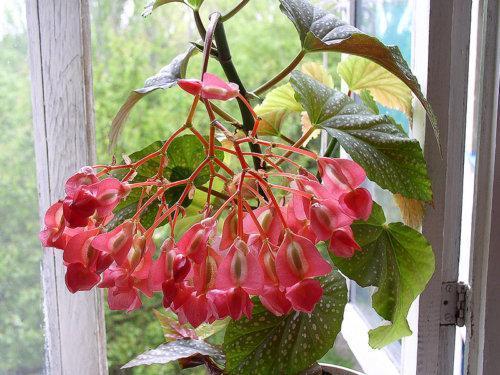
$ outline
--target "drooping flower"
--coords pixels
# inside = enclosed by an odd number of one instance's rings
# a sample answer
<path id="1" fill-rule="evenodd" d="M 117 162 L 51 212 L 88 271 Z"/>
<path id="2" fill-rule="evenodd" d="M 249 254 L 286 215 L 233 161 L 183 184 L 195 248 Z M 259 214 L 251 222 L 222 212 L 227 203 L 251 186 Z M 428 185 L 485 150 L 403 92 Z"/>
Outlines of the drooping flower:
<path id="1" fill-rule="evenodd" d="M 237 84 L 230 82 L 228 83 L 216 76 L 210 73 L 204 73 L 202 80 L 190 79 L 181 79 L 177 81 L 178 85 L 185 91 L 193 95 L 199 95 L 205 99 L 212 99 L 225 101 L 237 97 L 239 93 L 239 88 Z"/>

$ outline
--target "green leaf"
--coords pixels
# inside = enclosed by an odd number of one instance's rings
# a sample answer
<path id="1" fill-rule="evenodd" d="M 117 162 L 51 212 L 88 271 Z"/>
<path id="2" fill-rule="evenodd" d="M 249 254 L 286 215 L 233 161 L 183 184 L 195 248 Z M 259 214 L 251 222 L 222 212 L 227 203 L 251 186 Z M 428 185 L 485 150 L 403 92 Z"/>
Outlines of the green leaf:
<path id="1" fill-rule="evenodd" d="M 356 240 L 362 249 L 351 258 L 341 258 L 331 255 L 333 261 L 343 274 L 363 287 L 370 286 L 377 286 L 378 290 L 372 297 L 372 305 L 379 315 L 392 323 L 383 325 L 369 332 L 369 343 L 372 348 L 381 348 L 401 338 L 412 334 L 406 318 L 411 304 L 425 288 L 434 271 L 435 265 L 434 254 L 430 245 L 421 233 L 401 223 L 395 223 L 385 224 L 385 216 L 381 207 L 375 204 L 370 218 L 365 222 L 357 221 L 352 226 Z"/>
<path id="2" fill-rule="evenodd" d="M 160 89 L 167 89 L 175 85 L 179 79 L 184 78 L 186 73 L 187 65 L 191 56 L 197 51 L 194 46 L 190 46 L 185 52 L 175 57 L 169 64 L 164 67 L 155 75 L 146 80 L 143 88 L 132 91 L 127 99 L 113 119 L 108 136 L 109 144 L 108 150 L 112 151 L 115 147 L 129 113 L 138 101 L 153 91 Z"/>
<path id="3" fill-rule="evenodd" d="M 402 111 L 410 117 L 412 113 L 412 94 L 410 89 L 400 79 L 390 72 L 374 62 L 364 58 L 356 56 L 352 56 L 340 62 L 337 68 L 338 73 L 347 84 L 350 90 L 357 93 L 367 90 L 373 97 L 377 101 L 386 107 Z"/>
<path id="4" fill-rule="evenodd" d="M 376 115 L 364 105 L 356 103 L 346 95 L 336 90 L 325 86 L 306 75 L 295 70 L 290 78 L 297 97 L 309 115 L 312 124 L 317 127 L 325 129 L 332 137 L 336 138 L 348 154 L 366 170 L 369 179 L 375 182 L 381 187 L 409 198 L 430 202 L 432 198 L 431 183 L 428 176 L 426 165 L 421 148 L 417 140 L 408 138 L 403 129 L 388 116 L 382 115 Z"/>
<path id="5" fill-rule="evenodd" d="M 324 290 L 323 297 L 311 314 L 293 312 L 285 316 L 278 317 L 269 312 L 259 303 L 255 306 L 251 321 L 244 318 L 238 321 L 231 321 L 226 330 L 223 347 L 226 354 L 226 371 L 230 374 L 295 374 L 309 367 L 332 347 L 336 337 L 340 330 L 345 306 L 347 302 L 347 291 L 345 279 L 339 272 L 335 271 L 321 280 Z"/>
<path id="6" fill-rule="evenodd" d="M 168 180 L 173 182 L 189 178 L 197 167 L 205 158 L 205 150 L 203 146 L 196 136 L 190 134 L 176 137 L 168 147 L 166 155 L 168 163 L 164 169 L 163 176 Z M 125 200 L 121 201 L 114 212 L 115 215 L 113 219 L 108 225 L 109 228 L 113 228 L 121 222 L 133 216 L 136 210 L 141 193 L 140 189 L 134 189 Z M 137 169 L 137 174 L 133 181 L 138 182 L 146 181 L 147 179 L 155 176 L 158 170 L 160 163 L 160 155 L 149 160 Z M 142 149 L 129 155 L 130 161 L 135 162 L 152 153 L 160 149 L 163 145 L 163 141 L 157 141 Z M 144 227 L 148 228 L 153 224 L 158 208 L 157 204 L 152 204 L 141 214 L 141 222 Z M 186 185 L 180 185 L 169 189 L 165 193 L 166 202 L 173 205 L 180 197 Z M 201 186 L 209 181 L 210 175 L 209 166 L 205 166 L 194 181 L 194 186 Z M 118 178 L 123 178 L 125 173 L 123 170 L 118 170 L 112 174 Z M 143 197 L 143 203 L 156 192 L 156 187 Z M 216 150 L 215 153 L 218 158 L 223 160 L 224 156 L 224 152 Z M 185 199 L 182 206 L 187 207 L 191 204 L 191 199 Z M 214 165 L 215 169 L 218 170 L 220 166 Z"/>
<path id="7" fill-rule="evenodd" d="M 398 47 L 385 45 L 378 39 L 363 32 L 339 19 L 320 8 L 313 5 L 306 0 L 280 0 L 282 12 L 293 22 L 299 34 L 303 50 L 307 52 L 322 51 L 333 51 L 356 55 L 369 59 L 380 65 L 404 82 L 419 99 L 426 111 L 439 143 L 439 131 L 437 127 L 437 119 L 429 103 L 421 91 L 420 85 L 402 56 Z"/>
<path id="8" fill-rule="evenodd" d="M 144 352 L 123 366 L 122 369 L 130 368 L 144 365 L 161 364 L 165 364 L 177 360 L 191 357 L 194 364 L 197 361 L 202 361 L 207 357 L 212 358 L 218 362 L 224 362 L 224 354 L 217 348 L 202 340 L 188 339 L 182 339 L 160 345 L 155 349 Z"/>
<path id="9" fill-rule="evenodd" d="M 143 11 L 142 16 L 145 17 L 149 16 L 154 10 L 163 5 L 170 3 L 178 2 L 180 3 L 184 3 L 192 8 L 192 9 L 197 10 L 199 9 L 204 0 L 154 0 L 147 5 L 145 6 Z"/>
<path id="10" fill-rule="evenodd" d="M 360 97 L 365 106 L 369 108 L 375 114 L 380 114 L 380 112 L 376 102 L 370 92 L 371 91 L 366 90 L 362 90 L 359 94 Z"/>

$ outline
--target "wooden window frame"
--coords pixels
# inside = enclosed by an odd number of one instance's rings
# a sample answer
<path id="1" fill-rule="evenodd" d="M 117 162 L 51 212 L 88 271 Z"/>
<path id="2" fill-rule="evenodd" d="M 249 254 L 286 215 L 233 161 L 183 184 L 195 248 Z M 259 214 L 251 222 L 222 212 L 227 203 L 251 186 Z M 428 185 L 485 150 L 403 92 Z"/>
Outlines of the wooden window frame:
<path id="1" fill-rule="evenodd" d="M 92 164 L 95 160 L 95 139 L 90 40 L 90 17 L 88 0 L 26 0 L 26 7 L 31 73 L 33 119 L 37 175 L 41 221 L 47 208 L 64 194 L 63 188 L 65 180 L 82 166 Z M 71 294 L 67 290 L 64 279 L 65 275 L 61 250 L 45 249 L 42 261 L 42 282 L 43 286 L 46 352 L 46 374 L 107 374 L 106 347 L 102 294 L 101 289 L 86 293 Z"/>
<path id="2" fill-rule="evenodd" d="M 441 325 L 442 283 L 457 280 L 459 252 L 465 130 L 466 123 L 468 60 L 471 0 L 414 0 L 415 9 L 414 56 L 418 58 L 415 71 L 439 119 L 442 153 L 438 149 L 432 131 L 424 131 L 425 115 L 417 105 L 414 118 L 416 136 L 425 142 L 425 153 L 434 189 L 434 208 L 429 209 L 423 223 L 423 232 L 432 244 L 436 255 L 436 271 L 427 289 L 411 309 L 410 320 L 415 335 L 403 340 L 402 374 L 432 375 L 453 373 L 455 326 Z M 63 195 L 63 181 L 82 165 L 92 164 L 95 159 L 95 137 L 93 103 L 89 0 L 26 0 L 32 88 L 32 102 L 40 213 Z M 498 124 L 498 16 L 499 8 L 497 0 L 478 0 L 483 22 L 478 37 L 478 80 L 476 84 L 475 119 L 480 127 L 481 152 L 477 163 L 476 186 L 486 187 L 486 194 L 476 194 L 473 230 L 471 280 L 473 299 L 481 302 L 469 307 L 472 312 L 468 319 L 467 359 L 469 375 L 487 374 L 500 367 L 500 360 L 493 349 L 498 347 L 500 324 L 496 318 L 500 313 L 500 295 L 494 265 L 500 264 L 500 254 L 492 249 L 500 240 L 493 226 L 500 221 L 500 158 L 495 147 L 499 139 Z M 46 346 L 46 369 L 49 374 L 107 374 L 106 347 L 102 295 L 100 290 L 72 295 L 66 290 L 61 252 L 52 249 L 44 252 L 42 264 Z M 347 306 L 343 333 L 356 356 L 372 359 L 361 364 L 366 370 L 376 362 L 386 375 L 396 370 L 376 351 L 369 349 L 366 338 L 356 328 L 359 316 L 351 304 Z M 357 344 L 351 335 L 356 332 Z M 493 328 L 486 331 L 485 324 Z"/>

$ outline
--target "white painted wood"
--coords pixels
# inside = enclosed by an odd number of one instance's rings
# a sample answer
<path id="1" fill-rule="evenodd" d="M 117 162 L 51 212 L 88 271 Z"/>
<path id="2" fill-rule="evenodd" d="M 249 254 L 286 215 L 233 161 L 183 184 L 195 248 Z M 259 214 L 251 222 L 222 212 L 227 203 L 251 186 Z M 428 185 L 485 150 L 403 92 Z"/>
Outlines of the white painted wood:
<path id="1" fill-rule="evenodd" d="M 436 256 L 436 271 L 427 288 L 419 299 L 417 375 L 452 374 L 455 336 L 455 326 L 440 326 L 441 292 L 441 283 L 451 281 L 456 281 L 458 274 L 462 197 L 464 148 L 467 100 L 468 55 L 470 28 L 470 18 L 471 0 L 420 0 L 415 3 L 415 18 L 418 22 L 415 34 L 415 60 L 414 65 L 417 69 L 417 74 L 437 115 L 441 134 L 442 158 L 433 134 L 428 126 L 425 135 L 425 154 L 433 186 L 434 198 L 434 207 L 428 208 L 423 224 L 423 233 L 431 243 Z M 415 126 L 423 126 L 417 122 Z"/>
<path id="2" fill-rule="evenodd" d="M 499 118 L 498 108 L 499 104 L 499 92 L 500 38 L 499 34 L 500 8 L 498 0 L 480 0 L 478 6 L 479 17 L 477 39 L 476 81 L 474 91 L 474 110 L 473 119 L 477 137 L 477 155 L 473 218 L 472 225 L 470 281 L 471 288 L 469 311 L 467 322 L 466 359 L 466 373 L 471 375 L 498 374 L 500 367 L 500 358 L 498 354 L 500 349 L 500 278 L 498 270 L 500 266 L 500 253 L 498 248 L 500 241 L 500 153 L 497 147 L 500 143 Z"/>
<path id="3" fill-rule="evenodd" d="M 95 160 L 94 124 L 89 24 L 90 20 L 88 0 L 27 0 L 27 20 L 30 56 L 33 115 L 40 213 L 42 218 L 48 206 L 63 196 L 63 185 L 65 180 L 82 166 L 90 164 Z M 65 272 L 60 251 L 45 248 L 42 264 L 42 274 L 44 293 L 45 328 L 46 342 L 46 373 L 51 374 L 75 374 L 90 375 L 107 373 L 104 322 L 101 291 L 73 295 L 66 290 L 64 279 Z"/>

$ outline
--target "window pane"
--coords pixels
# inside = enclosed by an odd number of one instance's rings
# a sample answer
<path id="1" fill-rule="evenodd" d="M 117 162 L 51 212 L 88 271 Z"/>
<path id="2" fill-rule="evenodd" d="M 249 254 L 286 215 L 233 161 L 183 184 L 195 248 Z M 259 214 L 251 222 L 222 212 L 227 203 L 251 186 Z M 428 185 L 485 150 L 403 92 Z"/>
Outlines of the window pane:
<path id="1" fill-rule="evenodd" d="M 406 61 L 411 62 L 411 37 L 413 18 L 412 2 L 408 0 L 356 0 L 356 26 L 365 32 L 376 36 L 388 45 L 398 45 Z M 384 321 L 374 310 L 371 306 L 371 296 L 377 289 L 372 287 L 362 288 L 355 283 L 351 281 L 350 298 L 361 315 L 370 327 L 376 327 Z M 370 183 L 368 187 L 376 201 L 383 206 L 388 222 L 401 221 L 400 211 L 394 201 L 392 193 Z M 401 366 L 401 342 L 399 341 L 388 346 L 384 349 L 394 363 L 399 367 Z M 382 107 L 380 112 L 394 117 L 397 122 L 401 124 L 406 131 L 410 132 L 409 122 L 405 115 L 398 111 Z"/>
<path id="2" fill-rule="evenodd" d="M 0 260 L 0 374 L 34 374 L 43 373 L 44 347 L 40 276 L 40 263 L 42 252 L 38 239 L 39 223 L 31 115 L 30 88 L 24 0 L 1 0 L 0 5 L 0 83 L 2 89 L 0 93 L 0 159 L 2 170 L 0 177 L 0 241 L 2 245 Z"/>

